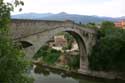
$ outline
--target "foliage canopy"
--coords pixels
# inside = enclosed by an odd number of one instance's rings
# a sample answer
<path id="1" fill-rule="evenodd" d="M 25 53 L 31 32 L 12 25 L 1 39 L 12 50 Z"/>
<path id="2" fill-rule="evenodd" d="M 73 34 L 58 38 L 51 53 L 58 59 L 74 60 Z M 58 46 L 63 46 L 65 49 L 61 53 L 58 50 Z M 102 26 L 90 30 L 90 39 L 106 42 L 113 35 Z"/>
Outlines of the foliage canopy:
<path id="1" fill-rule="evenodd" d="M 121 29 L 115 27 L 113 23 L 109 22 L 104 22 L 102 23 L 102 27 L 99 31 L 99 34 L 100 36 L 98 40 L 96 45 L 94 46 L 92 54 L 89 58 L 90 64 L 90 68 L 96 70 L 112 71 L 121 71 L 125 72 L 125 65 L 124 67 L 125 63 L 125 30 Z"/>
<path id="2" fill-rule="evenodd" d="M 14 47 L 13 42 L 12 44 L 11 37 L 10 39 L 8 35 L 9 31 L 8 25 L 10 22 L 10 12 L 13 11 L 14 7 L 14 5 L 17 6 L 21 4 L 23 5 L 24 3 L 21 1 L 15 0 L 14 4 L 12 3 L 5 3 L 4 0 L 0 0 L 0 83 L 32 83 L 32 80 L 27 77 L 26 72 L 28 66 L 26 65 L 30 64 L 24 59 L 24 56 L 23 52 L 16 47 Z"/>

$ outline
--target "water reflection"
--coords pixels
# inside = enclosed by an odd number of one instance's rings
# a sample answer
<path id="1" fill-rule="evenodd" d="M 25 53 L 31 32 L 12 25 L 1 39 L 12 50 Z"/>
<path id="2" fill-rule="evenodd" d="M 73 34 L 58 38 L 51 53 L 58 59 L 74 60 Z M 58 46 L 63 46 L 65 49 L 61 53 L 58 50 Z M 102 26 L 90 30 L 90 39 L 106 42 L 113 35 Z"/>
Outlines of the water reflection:
<path id="1" fill-rule="evenodd" d="M 49 76 L 50 74 L 49 70 L 45 69 L 46 68 L 42 68 L 38 66 L 34 69 L 34 73 L 39 74 L 43 74 L 45 76 Z"/>
<path id="2" fill-rule="evenodd" d="M 125 81 L 120 81 L 122 80 L 118 81 L 120 80 L 109 80 L 99 79 L 92 77 L 94 78 L 90 77 L 89 77 L 77 74 L 78 73 L 73 73 L 62 70 L 50 68 L 50 67 L 37 66 L 32 70 L 31 75 L 35 78 L 35 82 L 33 83 L 51 83 L 49 82 L 54 83 L 125 83 Z"/>

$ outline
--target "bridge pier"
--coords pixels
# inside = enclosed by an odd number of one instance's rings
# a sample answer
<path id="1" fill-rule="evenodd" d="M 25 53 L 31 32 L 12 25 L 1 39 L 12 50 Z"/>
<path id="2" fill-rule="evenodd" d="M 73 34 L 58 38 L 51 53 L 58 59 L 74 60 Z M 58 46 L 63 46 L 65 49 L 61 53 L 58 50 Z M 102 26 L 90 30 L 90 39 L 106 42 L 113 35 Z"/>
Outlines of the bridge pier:
<path id="1" fill-rule="evenodd" d="M 26 56 L 27 59 L 31 59 L 32 61 L 34 54 L 35 56 L 35 53 L 40 49 L 33 46 L 29 46 L 31 47 L 24 48 L 24 52 Z"/>
<path id="2" fill-rule="evenodd" d="M 26 58 L 31 59 L 32 59 L 32 54 L 33 56 L 35 52 L 34 51 L 34 47 L 30 46 L 32 47 L 28 47 L 23 49 L 26 56 Z"/>
<path id="3" fill-rule="evenodd" d="M 88 62 L 88 58 L 87 54 L 85 50 L 86 50 L 83 44 L 83 42 L 79 42 L 78 45 L 79 43 L 80 56 L 80 69 L 77 71 L 81 73 L 86 73 L 88 71 L 88 67 L 89 63 Z"/>

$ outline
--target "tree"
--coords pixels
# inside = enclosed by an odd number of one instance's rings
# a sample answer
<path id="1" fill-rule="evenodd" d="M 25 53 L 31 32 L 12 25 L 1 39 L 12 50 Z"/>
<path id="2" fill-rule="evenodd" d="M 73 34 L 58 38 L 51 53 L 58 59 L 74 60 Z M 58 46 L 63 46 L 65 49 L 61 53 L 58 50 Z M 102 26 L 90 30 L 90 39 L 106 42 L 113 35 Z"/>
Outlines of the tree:
<path id="1" fill-rule="evenodd" d="M 75 70 L 79 69 L 80 63 L 80 55 L 79 54 L 77 55 L 69 55 L 71 56 L 67 58 L 69 59 L 67 64 L 68 65 L 70 69 L 75 69 Z"/>
<path id="2" fill-rule="evenodd" d="M 101 28 L 114 28 L 115 26 L 113 22 L 108 21 L 104 21 L 103 23 L 102 21 Z"/>
<path id="3" fill-rule="evenodd" d="M 67 41 L 67 46 L 63 48 L 66 50 L 67 49 L 71 49 L 72 47 L 72 43 L 74 42 L 74 38 L 71 34 L 67 33 L 65 33 L 64 36 Z"/>
<path id="4" fill-rule="evenodd" d="M 10 12 L 13 11 L 14 7 L 14 5 L 16 6 L 20 4 L 24 5 L 23 4 L 23 3 L 24 2 L 15 0 L 14 4 L 10 3 L 5 3 L 4 0 L 0 0 L 0 83 L 32 83 L 32 80 L 27 77 L 26 72 L 28 66 L 26 65 L 30 64 L 24 59 L 24 55 L 21 50 L 16 47 L 14 47 L 13 43 L 9 37 L 8 35 L 9 31 L 8 25 L 10 21 Z"/>
<path id="5" fill-rule="evenodd" d="M 112 29 L 113 31 L 115 27 L 116 30 L 116 28 L 113 22 L 108 21 L 104 21 L 103 23 L 102 21 L 101 28 L 99 31 L 99 35 L 101 36 L 105 36 L 107 33 L 107 35 L 112 33 Z"/>
<path id="6" fill-rule="evenodd" d="M 110 22 L 104 22 L 103 24 L 102 22 L 102 27 L 100 31 L 101 34 L 99 35 L 101 35 L 97 43 L 93 49 L 92 55 L 89 58 L 90 64 L 90 68 L 96 70 L 111 71 L 125 72 L 125 65 L 124 67 L 125 61 L 125 50 L 124 52 L 125 48 L 125 30 L 119 29 L 114 27 L 114 25 Z M 102 34 L 103 32 L 103 36 Z"/>
<path id="7" fill-rule="evenodd" d="M 36 59 L 41 58 L 43 60 L 40 60 L 44 63 L 46 63 L 50 65 L 55 63 L 58 59 L 61 53 L 61 52 L 52 48 L 51 49 L 48 45 L 44 45 L 46 46 L 41 47 L 39 51 L 37 52 L 33 58 Z"/>

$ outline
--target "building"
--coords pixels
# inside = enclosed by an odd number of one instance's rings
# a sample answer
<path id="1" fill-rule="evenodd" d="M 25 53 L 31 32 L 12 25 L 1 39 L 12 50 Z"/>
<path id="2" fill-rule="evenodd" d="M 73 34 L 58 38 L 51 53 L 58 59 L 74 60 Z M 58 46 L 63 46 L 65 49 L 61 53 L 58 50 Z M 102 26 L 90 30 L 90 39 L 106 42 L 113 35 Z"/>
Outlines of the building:
<path id="1" fill-rule="evenodd" d="M 53 41 L 49 41 L 49 46 L 53 48 L 53 49 L 60 50 L 61 51 L 63 47 L 67 46 L 67 41 L 64 37 L 64 35 L 56 35 L 58 36 L 54 36 Z"/>
<path id="2" fill-rule="evenodd" d="M 67 41 L 64 37 L 64 35 L 57 35 L 59 36 L 54 36 L 55 43 L 54 41 L 55 45 L 55 46 L 60 47 L 65 47 L 67 45 Z"/>
<path id="3" fill-rule="evenodd" d="M 125 20 L 120 20 L 122 21 L 116 22 L 114 23 L 116 27 L 118 27 L 124 29 L 125 29 Z"/>

